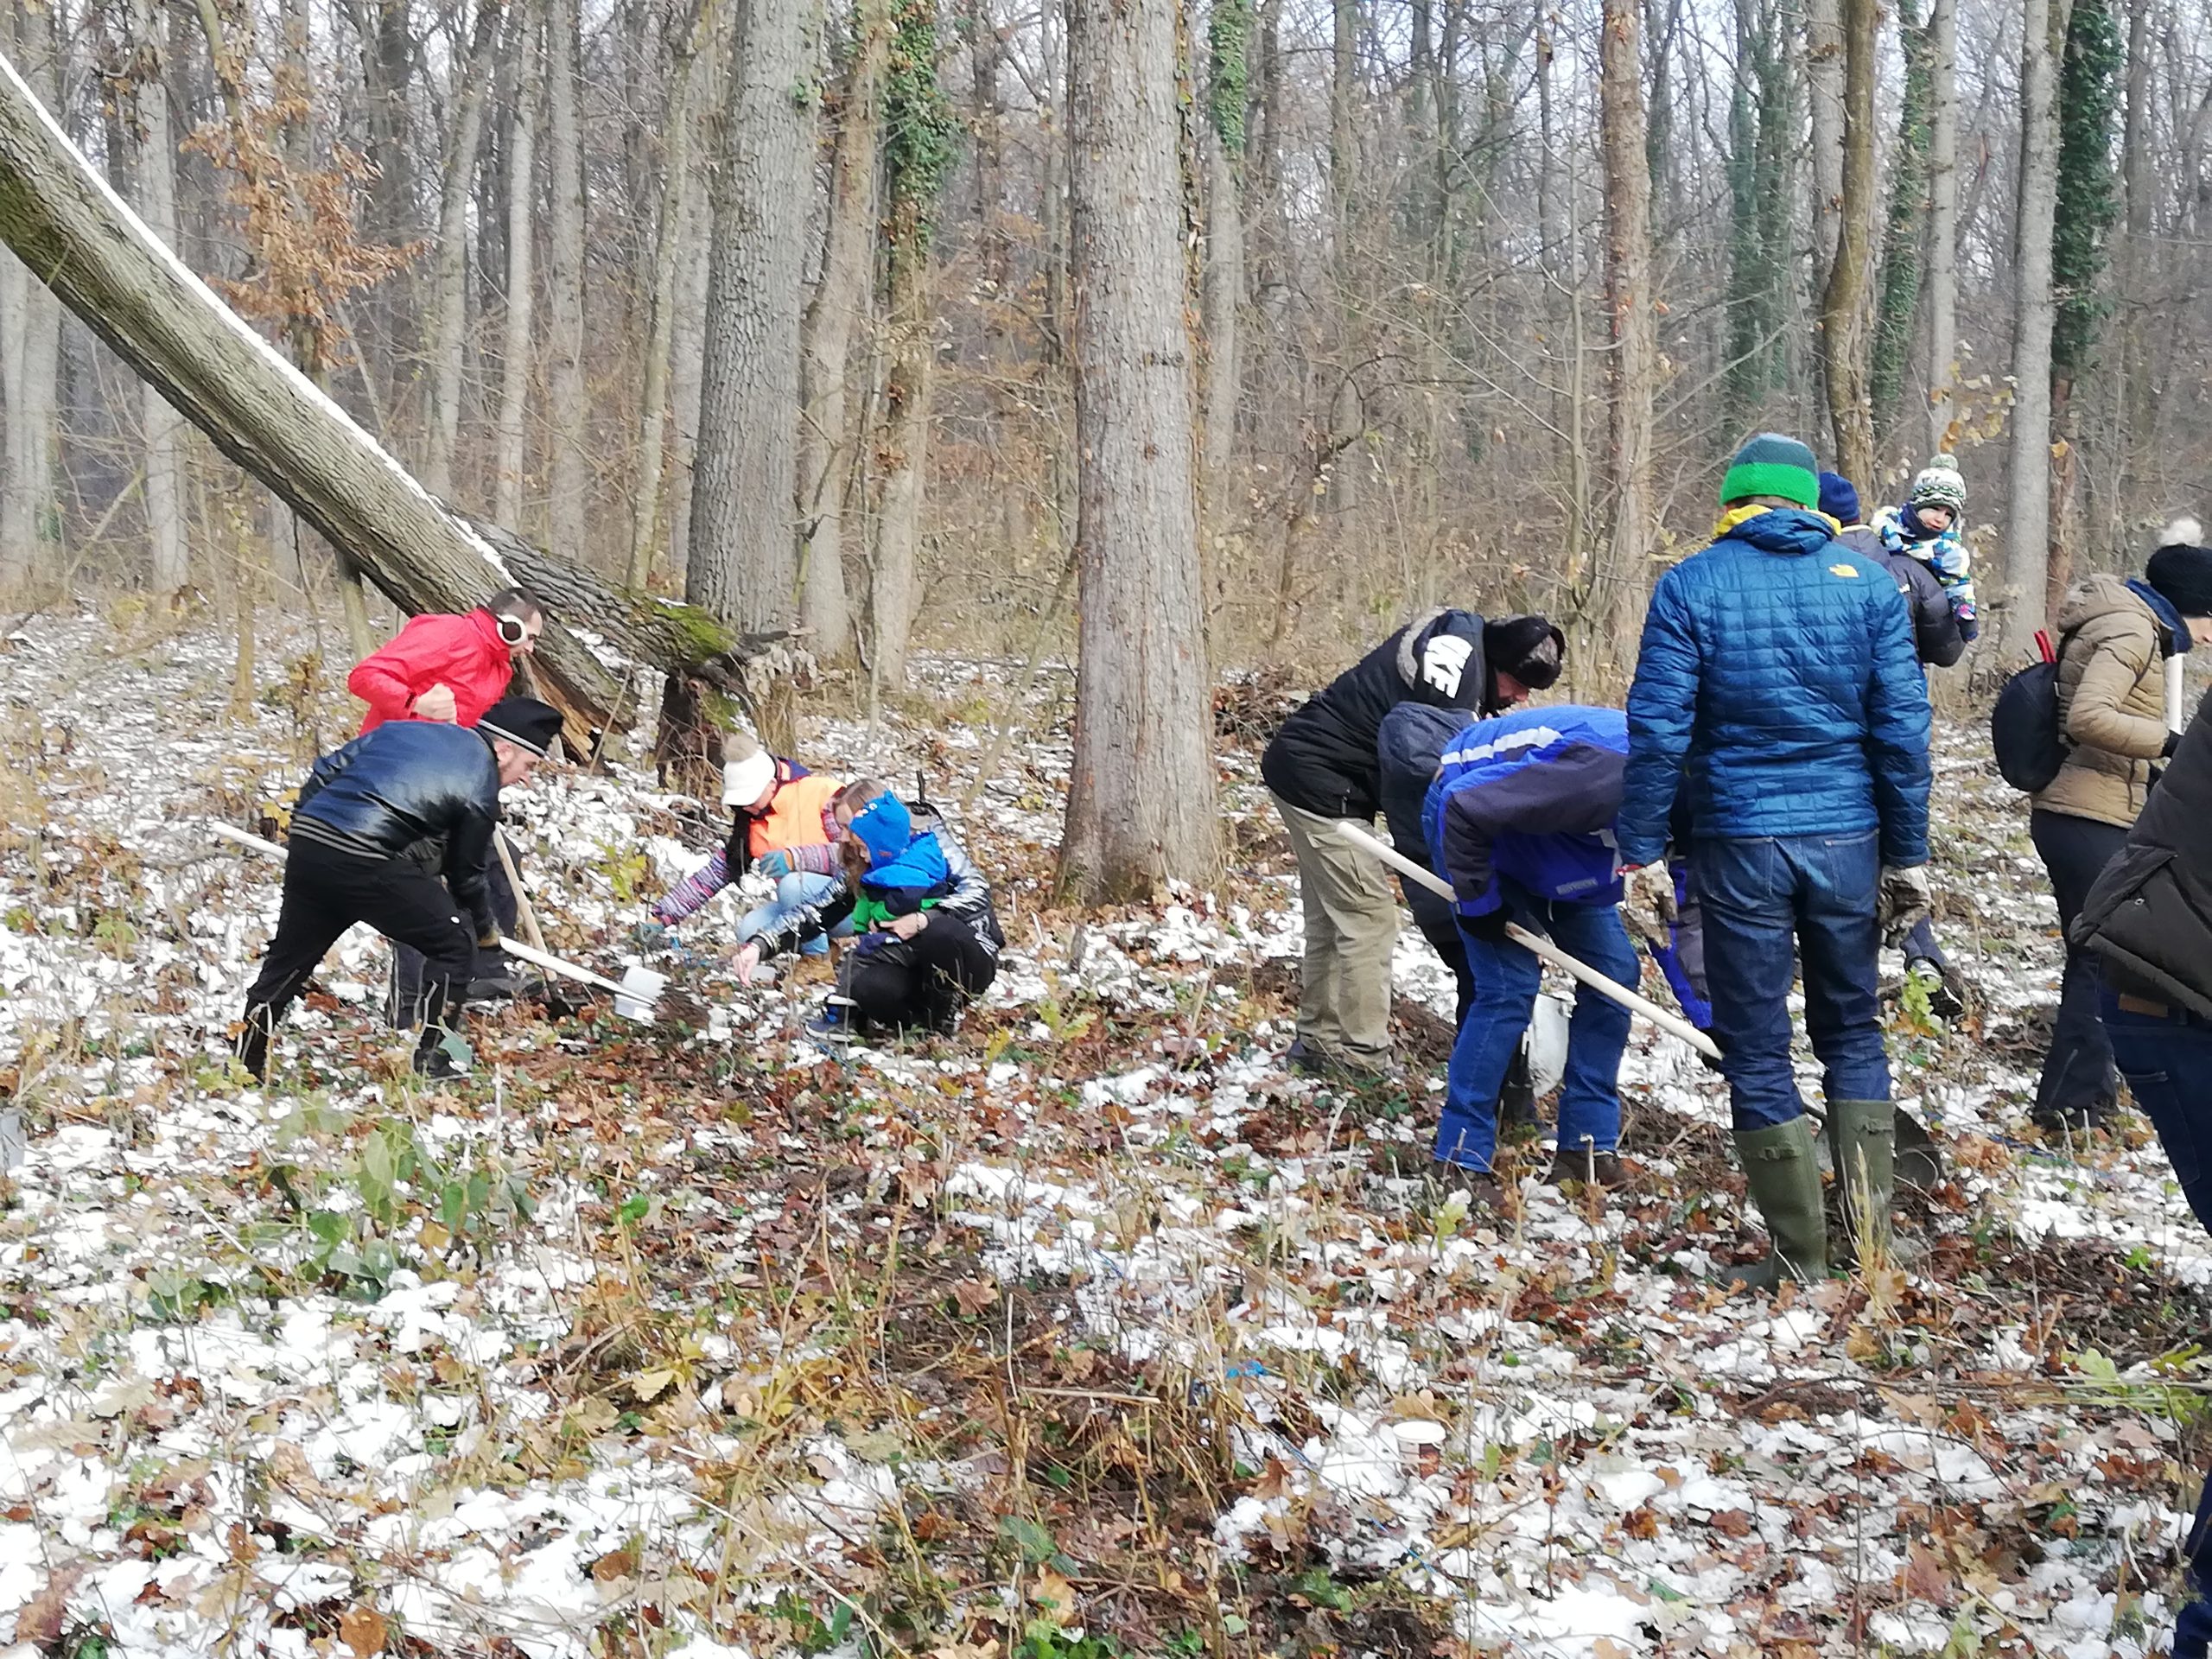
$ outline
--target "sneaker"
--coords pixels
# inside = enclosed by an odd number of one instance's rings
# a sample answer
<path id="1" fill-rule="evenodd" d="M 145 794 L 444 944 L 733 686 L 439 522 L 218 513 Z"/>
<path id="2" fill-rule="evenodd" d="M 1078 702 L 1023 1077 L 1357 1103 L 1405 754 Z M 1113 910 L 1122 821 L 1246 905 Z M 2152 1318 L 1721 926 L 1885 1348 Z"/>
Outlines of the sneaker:
<path id="1" fill-rule="evenodd" d="M 1626 1175 L 1617 1153 L 1610 1150 L 1586 1151 L 1580 1149 L 1560 1148 L 1543 1179 L 1545 1184 L 1559 1187 L 1593 1180 L 1601 1189 L 1616 1190 L 1625 1184 Z"/>
<path id="2" fill-rule="evenodd" d="M 821 1011 L 804 1022 L 802 1028 L 805 1035 L 817 1041 L 842 1045 L 853 1043 L 857 1036 L 852 1017 L 855 1004 L 848 998 L 834 995 L 826 999 Z"/>
<path id="3" fill-rule="evenodd" d="M 1923 988 L 1929 1014 L 1948 1022 L 1961 1018 L 1966 1012 L 1965 1001 L 1950 978 L 1934 961 L 1925 958 L 1916 958 L 1906 964 L 1906 978 Z"/>

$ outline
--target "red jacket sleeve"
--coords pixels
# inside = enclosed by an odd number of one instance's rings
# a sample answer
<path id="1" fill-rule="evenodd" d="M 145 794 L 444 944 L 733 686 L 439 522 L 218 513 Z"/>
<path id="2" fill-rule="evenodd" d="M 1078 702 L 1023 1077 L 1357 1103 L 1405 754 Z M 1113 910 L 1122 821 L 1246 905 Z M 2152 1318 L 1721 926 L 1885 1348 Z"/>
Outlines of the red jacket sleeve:
<path id="1" fill-rule="evenodd" d="M 429 687 L 445 677 L 453 654 L 452 630 L 463 619 L 426 614 L 411 619 L 391 640 L 357 664 L 347 678 L 349 690 L 368 705 L 369 714 L 363 726 L 364 732 L 388 721 L 410 719 L 413 702 Z"/>

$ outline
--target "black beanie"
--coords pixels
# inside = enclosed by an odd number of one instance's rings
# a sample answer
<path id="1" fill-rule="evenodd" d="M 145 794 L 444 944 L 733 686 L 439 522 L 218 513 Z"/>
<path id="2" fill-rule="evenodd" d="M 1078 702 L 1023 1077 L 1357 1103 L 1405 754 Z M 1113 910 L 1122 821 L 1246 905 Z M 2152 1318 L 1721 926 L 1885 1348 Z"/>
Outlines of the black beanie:
<path id="1" fill-rule="evenodd" d="M 556 709 L 538 700 L 524 696 L 511 696 L 494 704 L 480 717 L 477 729 L 485 738 L 504 740 L 543 758 L 562 731 L 562 716 Z"/>
<path id="2" fill-rule="evenodd" d="M 2145 581 L 2186 619 L 2212 617 L 2212 547 L 2179 543 L 2162 547 L 2152 555 L 2145 568 Z"/>
<path id="3" fill-rule="evenodd" d="M 1491 673 L 1504 672 L 1531 690 L 1541 690 L 1555 683 L 1563 665 L 1565 642 L 1560 630 L 1541 615 L 1523 613 L 1484 623 L 1482 645 Z"/>

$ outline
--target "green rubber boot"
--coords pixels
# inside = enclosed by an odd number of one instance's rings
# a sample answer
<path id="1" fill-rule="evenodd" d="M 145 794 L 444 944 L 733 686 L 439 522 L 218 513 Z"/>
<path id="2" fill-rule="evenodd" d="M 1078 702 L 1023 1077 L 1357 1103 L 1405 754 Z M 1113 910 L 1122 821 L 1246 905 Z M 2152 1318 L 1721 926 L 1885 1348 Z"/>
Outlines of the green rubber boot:
<path id="1" fill-rule="evenodd" d="M 1771 1289 L 1785 1278 L 1814 1282 L 1825 1277 L 1827 1262 L 1827 1235 L 1822 1208 L 1821 1176 L 1809 1121 L 1803 1114 L 1785 1122 L 1764 1129 L 1736 1131 L 1734 1137 L 1738 1156 L 1745 1170 L 1751 1199 L 1764 1222 L 1771 1241 L 1770 1255 L 1761 1262 L 1724 1268 L 1717 1276 L 1724 1282 L 1741 1282 L 1755 1289 Z"/>
<path id="2" fill-rule="evenodd" d="M 1827 1121 L 1828 1147 L 1841 1198 L 1843 1235 L 1834 1255 L 1841 1262 L 1871 1255 L 1885 1258 L 1890 1255 L 1897 1120 L 1895 1105 L 1885 1101 L 1831 1101 Z"/>

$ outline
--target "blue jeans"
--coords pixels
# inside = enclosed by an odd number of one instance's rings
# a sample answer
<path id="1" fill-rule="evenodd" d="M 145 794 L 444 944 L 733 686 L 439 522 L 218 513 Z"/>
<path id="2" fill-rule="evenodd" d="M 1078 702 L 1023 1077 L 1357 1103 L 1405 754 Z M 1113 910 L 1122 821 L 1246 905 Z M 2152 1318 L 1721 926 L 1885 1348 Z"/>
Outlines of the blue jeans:
<path id="1" fill-rule="evenodd" d="M 1448 1089 L 1434 1147 L 1437 1159 L 1479 1171 L 1491 1170 L 1495 1154 L 1499 1095 L 1507 1071 L 1531 1017 L 1541 980 L 1541 965 L 1533 953 L 1511 942 L 1491 943 L 1461 930 L 1476 988 L 1473 1003 L 1459 1028 L 1448 1067 Z M 1576 995 L 1558 1111 L 1558 1143 L 1562 1151 L 1613 1150 L 1618 1146 L 1620 1116 L 1618 1072 L 1629 1032 L 1630 1014 L 1611 1001 L 1585 990 Z M 1560 948 L 1619 983 L 1635 986 L 1640 963 L 1614 905 L 1548 901 L 1501 877 L 1498 887 L 1514 921 L 1549 936 Z"/>
<path id="2" fill-rule="evenodd" d="M 2139 1108 L 2151 1119 L 2170 1160 L 2178 1184 L 2199 1222 L 2212 1231 L 2212 1024 L 2177 1007 L 2161 1014 L 2139 1007 L 2121 1008 L 2119 994 L 2107 983 L 2100 986 L 2101 1020 L 2120 1071 L 2125 1076 Z M 2188 1580 L 2196 1597 L 2179 1610 L 2173 1649 L 2177 1659 L 2205 1659 L 2212 1639 L 2212 1479 L 2207 1480 L 2185 1549 L 2190 1562 Z"/>
<path id="3" fill-rule="evenodd" d="M 735 935 L 741 944 L 782 921 L 791 912 L 835 895 L 839 884 L 838 877 L 806 872 L 794 872 L 778 880 L 775 899 L 747 912 L 738 925 Z M 830 934 L 809 939 L 802 947 L 803 953 L 817 957 L 827 953 L 829 937 L 849 938 L 853 930 L 849 918 L 830 930 Z"/>
<path id="4" fill-rule="evenodd" d="M 1803 1115 L 1791 1062 L 1792 1027 L 1788 1005 L 1796 957 L 1802 969 L 1808 1037 L 1825 1071 L 1824 1089 L 1828 1100 L 1880 1101 L 1891 1098 L 1891 1082 L 1878 1019 L 1877 899 L 1880 863 L 1877 834 L 1745 839 L 1698 838 L 1691 863 L 1703 924 L 1713 1037 L 1723 1052 L 1722 1071 L 1730 1083 L 1734 1125 L 1738 1131 L 1772 1128 Z"/>

